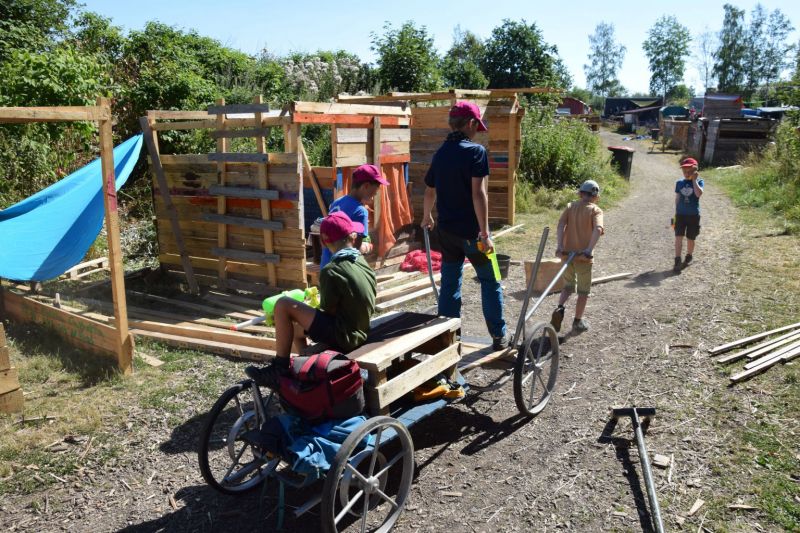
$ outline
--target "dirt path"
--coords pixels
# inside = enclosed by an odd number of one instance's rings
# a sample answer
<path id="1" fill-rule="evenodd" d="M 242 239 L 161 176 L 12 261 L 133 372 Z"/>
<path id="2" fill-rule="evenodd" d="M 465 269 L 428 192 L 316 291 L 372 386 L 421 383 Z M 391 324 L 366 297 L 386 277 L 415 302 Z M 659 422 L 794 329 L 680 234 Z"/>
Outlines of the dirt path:
<path id="1" fill-rule="evenodd" d="M 675 456 L 670 483 L 665 470 L 655 472 L 667 529 L 677 529 L 675 515 L 685 513 L 703 490 L 714 490 L 708 460 L 720 447 L 725 433 L 713 427 L 704 406 L 724 388 L 724 379 L 715 373 L 702 349 L 723 340 L 714 327 L 717 313 L 725 312 L 734 228 L 729 201 L 709 184 L 703 197 L 703 226 L 694 264 L 678 277 L 671 272 L 673 239 L 667 224 L 672 213 L 674 180 L 679 176 L 676 155 L 648 154 L 646 144 L 637 142 L 629 197 L 605 215 L 607 230 L 596 251 L 596 276 L 633 271 L 631 279 L 596 286 L 586 312 L 592 330 L 564 342 L 558 388 L 553 401 L 539 417 L 530 422 L 517 417 L 510 385 L 497 392 L 470 395 L 463 403 L 443 410 L 412 429 L 418 469 L 409 504 L 395 531 L 574 531 L 641 530 L 646 522 L 646 496 L 641 481 L 636 450 L 629 448 L 630 425 L 620 422 L 611 439 L 603 437 L 610 405 L 656 406 L 659 413 L 646 438 L 651 452 Z M 218 495 L 203 483 L 196 466 L 196 439 L 207 403 L 184 398 L 185 407 L 177 414 L 184 422 L 176 427 L 163 415 L 131 407 L 128 430 L 117 437 L 126 443 L 127 454 L 103 467 L 83 469 L 67 483 L 49 489 L 46 510 L 40 505 L 41 495 L 0 499 L 0 530 L 13 526 L 24 531 L 271 531 L 275 518 L 268 505 L 260 506 L 256 496 L 233 498 Z M 479 310 L 477 283 L 465 281 L 464 335 L 486 335 Z M 516 318 L 524 285 L 522 267 L 514 267 L 506 286 L 508 317 Z M 209 369 L 224 372 L 234 383 L 244 367 L 209 357 L 202 368 L 187 371 L 199 381 Z M 287 519 L 287 530 L 317 531 L 317 517 L 311 514 L 301 520 Z M 498 371 L 479 370 L 470 379 L 487 380 Z M 554 305 L 547 301 L 537 316 L 546 320 Z M 606 144 L 624 144 L 616 134 L 603 134 Z M 533 251 L 541 228 L 529 228 Z M 567 327 L 572 321 L 572 307 L 564 320 Z M 692 348 L 664 348 L 675 344 Z"/>

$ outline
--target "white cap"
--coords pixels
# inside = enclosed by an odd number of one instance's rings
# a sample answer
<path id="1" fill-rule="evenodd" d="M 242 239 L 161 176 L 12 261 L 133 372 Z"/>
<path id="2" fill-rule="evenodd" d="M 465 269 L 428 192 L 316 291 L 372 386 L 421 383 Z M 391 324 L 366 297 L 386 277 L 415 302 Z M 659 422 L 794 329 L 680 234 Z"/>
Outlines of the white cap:
<path id="1" fill-rule="evenodd" d="M 580 192 L 584 192 L 590 194 L 591 196 L 595 196 L 599 195 L 600 191 L 600 186 L 596 181 L 592 180 L 585 180 L 581 185 L 579 189 Z"/>

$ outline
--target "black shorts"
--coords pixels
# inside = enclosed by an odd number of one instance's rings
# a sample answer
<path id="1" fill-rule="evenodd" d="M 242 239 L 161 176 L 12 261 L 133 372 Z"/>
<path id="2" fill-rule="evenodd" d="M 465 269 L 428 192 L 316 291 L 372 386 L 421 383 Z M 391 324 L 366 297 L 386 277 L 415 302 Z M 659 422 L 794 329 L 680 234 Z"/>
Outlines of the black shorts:
<path id="1" fill-rule="evenodd" d="M 684 236 L 690 240 L 695 240 L 700 232 L 700 215 L 685 215 L 677 214 L 675 217 L 675 235 L 680 237 Z"/>
<path id="2" fill-rule="evenodd" d="M 323 343 L 333 349 L 337 349 L 338 344 L 335 333 L 336 329 L 336 320 L 334 316 L 321 311 L 317 310 L 310 326 L 306 333 L 314 342 Z"/>

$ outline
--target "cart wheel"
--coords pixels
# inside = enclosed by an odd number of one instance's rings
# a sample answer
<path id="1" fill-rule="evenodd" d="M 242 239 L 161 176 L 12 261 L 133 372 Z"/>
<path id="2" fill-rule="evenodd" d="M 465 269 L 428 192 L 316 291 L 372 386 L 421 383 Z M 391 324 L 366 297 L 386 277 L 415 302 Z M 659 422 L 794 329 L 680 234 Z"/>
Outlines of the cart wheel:
<path id="1" fill-rule="evenodd" d="M 378 416 L 369 419 L 348 436 L 335 458 L 331 468 L 327 474 L 323 489 L 321 507 L 321 522 L 324 533 L 336 533 L 350 529 L 363 532 L 370 531 L 381 533 L 390 531 L 401 514 L 410 490 L 414 469 L 413 446 L 411 437 L 405 426 L 396 419 L 385 416 Z M 378 443 L 367 446 L 367 442 Z"/>
<path id="2" fill-rule="evenodd" d="M 518 354 L 514 371 L 514 393 L 516 404 L 521 414 L 531 417 L 535 416 L 542 411 L 547 404 L 556 385 L 559 361 L 559 345 L 556 330 L 548 323 L 541 322 L 534 325 L 531 334 L 524 339 Z"/>
<path id="3" fill-rule="evenodd" d="M 269 474 L 265 468 L 266 458 L 249 444 L 241 439 L 242 435 L 248 431 L 258 428 L 259 424 L 254 402 L 250 380 L 235 385 L 224 392 L 216 402 L 209 413 L 206 425 L 202 431 L 198 455 L 200 470 L 205 481 L 216 490 L 226 494 L 238 494 L 257 488 Z"/>

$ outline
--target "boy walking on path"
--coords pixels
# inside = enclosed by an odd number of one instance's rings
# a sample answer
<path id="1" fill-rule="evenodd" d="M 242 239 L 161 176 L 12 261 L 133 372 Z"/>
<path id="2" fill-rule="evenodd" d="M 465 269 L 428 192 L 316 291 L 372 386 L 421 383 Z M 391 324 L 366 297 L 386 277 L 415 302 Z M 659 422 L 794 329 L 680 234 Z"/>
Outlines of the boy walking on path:
<path id="1" fill-rule="evenodd" d="M 320 228 L 321 241 L 332 254 L 331 260 L 320 272 L 320 310 L 288 297 L 277 300 L 274 311 L 276 355 L 271 364 L 265 367 L 248 366 L 244 371 L 258 384 L 276 389 L 280 376 L 289 373 L 290 354 L 293 342 L 297 351 L 306 345 L 306 335 L 316 342 L 326 343 L 330 348 L 347 353 L 365 343 L 370 327 L 370 319 L 375 310 L 376 280 L 374 272 L 354 246 L 357 236 L 364 231 L 363 224 L 352 221 L 343 211 L 336 211 L 323 219 Z"/>
<path id="2" fill-rule="evenodd" d="M 496 280 L 490 260 L 486 255 L 494 249 L 488 225 L 488 201 L 487 188 L 489 171 L 488 158 L 485 147 L 470 140 L 477 132 L 488 131 L 481 119 L 479 107 L 473 103 L 464 101 L 455 103 L 449 113 L 449 125 L 452 131 L 434 155 L 426 176 L 422 225 L 434 228 L 432 210 L 435 202 L 438 214 L 437 233 L 442 252 L 441 285 L 438 306 L 438 315 L 458 318 L 461 314 L 461 291 L 464 258 L 468 258 L 475 269 L 481 286 L 482 310 L 495 350 L 506 348 L 509 341 L 506 335 L 506 325 L 503 314 L 503 298 L 500 283 Z"/>
<path id="3" fill-rule="evenodd" d="M 674 223 L 675 235 L 675 255 L 673 271 L 678 273 L 692 262 L 696 239 L 700 230 L 700 209 L 699 200 L 703 193 L 704 183 L 698 173 L 698 162 L 692 158 L 687 158 L 682 161 L 681 166 L 684 178 L 676 181 L 675 190 L 675 206 L 676 206 Z M 684 236 L 687 238 L 686 255 L 682 264 L 681 262 L 682 245 Z"/>
<path id="4" fill-rule="evenodd" d="M 368 212 L 365 205 L 375 197 L 381 185 L 389 185 L 388 181 L 382 176 L 378 166 L 366 164 L 360 166 L 353 171 L 349 193 L 337 199 L 330 205 L 329 212 L 343 211 L 352 221 L 363 225 L 364 229 L 359 235 L 360 243 L 357 247 L 362 254 L 369 254 L 373 248 L 368 232 Z M 320 269 L 324 268 L 330 261 L 332 254 L 327 247 L 323 247 L 320 264 Z"/>
<path id="5" fill-rule="evenodd" d="M 592 252 L 600 237 L 604 233 L 603 212 L 596 204 L 600 193 L 600 186 L 594 180 L 587 180 L 580 187 L 578 192 L 580 200 L 569 204 L 559 219 L 557 230 L 557 245 L 556 254 L 566 258 L 572 251 L 577 254 L 563 274 L 565 285 L 561 292 L 558 306 L 551 316 L 551 323 L 556 331 L 560 331 L 565 312 L 565 305 L 574 291 L 578 294 L 573 325 L 573 329 L 578 332 L 588 331 L 589 326 L 583 316 L 591 289 L 593 256 Z"/>

